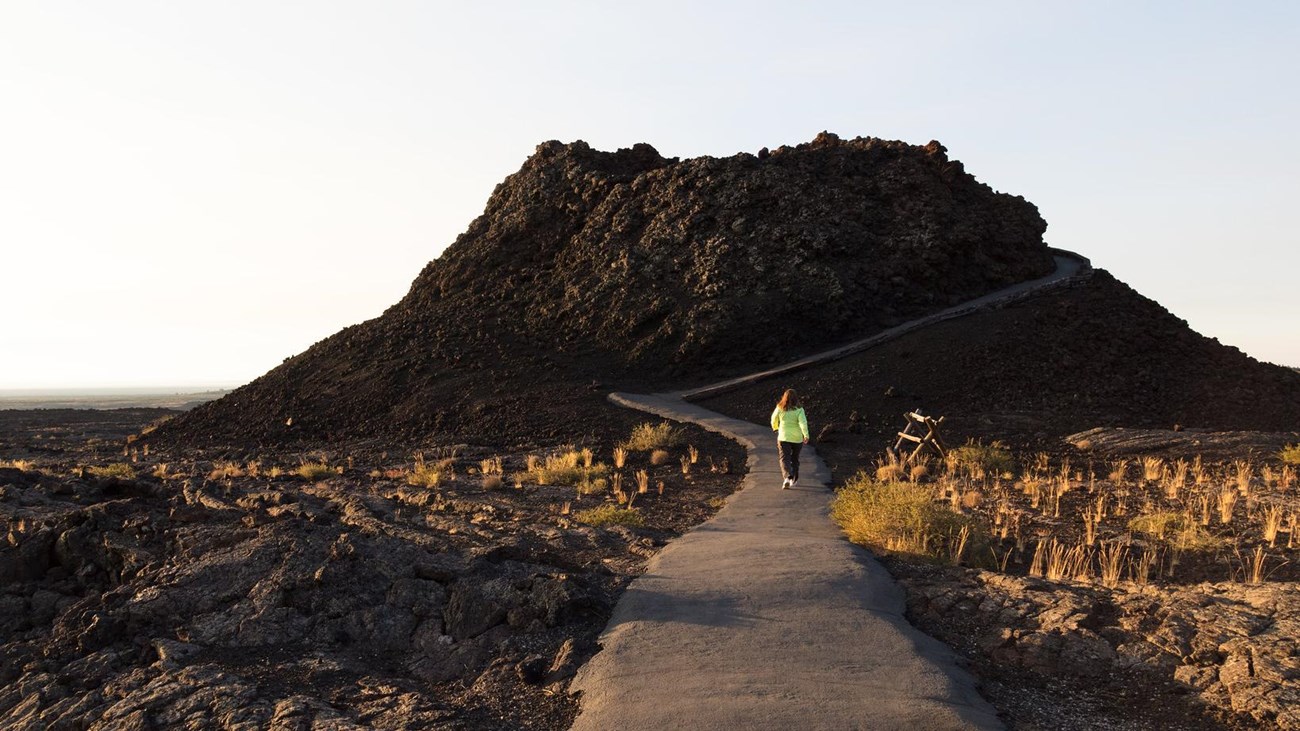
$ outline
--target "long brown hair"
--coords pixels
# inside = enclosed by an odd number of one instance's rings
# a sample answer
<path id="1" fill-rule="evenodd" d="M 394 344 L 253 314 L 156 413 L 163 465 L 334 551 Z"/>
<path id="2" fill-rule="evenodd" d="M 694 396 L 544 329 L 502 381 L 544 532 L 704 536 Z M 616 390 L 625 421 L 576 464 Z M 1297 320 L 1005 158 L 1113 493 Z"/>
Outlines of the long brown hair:
<path id="1" fill-rule="evenodd" d="M 786 389 L 776 407 L 782 411 L 786 411 L 800 407 L 799 397 L 794 389 Z"/>

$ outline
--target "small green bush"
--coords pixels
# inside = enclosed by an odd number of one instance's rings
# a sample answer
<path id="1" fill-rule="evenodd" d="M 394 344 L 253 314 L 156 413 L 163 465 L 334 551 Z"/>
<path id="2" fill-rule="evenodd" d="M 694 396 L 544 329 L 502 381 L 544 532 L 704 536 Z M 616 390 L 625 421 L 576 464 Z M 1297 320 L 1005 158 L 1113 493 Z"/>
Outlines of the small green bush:
<path id="1" fill-rule="evenodd" d="M 831 515 L 852 541 L 877 551 L 892 552 L 938 559 L 951 559 L 964 528 L 967 534 L 964 556 L 982 556 L 990 540 L 987 529 L 979 520 L 955 512 L 946 504 L 935 502 L 930 488 L 894 481 L 880 481 L 861 471 L 841 488 L 831 505 Z"/>
<path id="2" fill-rule="evenodd" d="M 644 523 L 643 517 L 639 511 L 629 508 L 622 508 L 612 503 L 607 503 L 603 505 L 576 513 L 575 517 L 578 521 L 592 526 L 621 525 L 636 527 L 641 527 Z"/>
<path id="3" fill-rule="evenodd" d="M 681 430 L 672 426 L 669 422 L 661 422 L 657 424 L 643 423 L 634 428 L 628 439 L 622 442 L 618 446 L 629 451 L 647 451 L 675 446 L 681 442 L 683 438 Z"/>
<path id="4" fill-rule="evenodd" d="M 1216 544 L 1215 538 L 1203 527 L 1185 513 L 1167 512 L 1158 512 L 1135 517 L 1127 524 L 1131 531 L 1143 534 L 1152 539 L 1168 543 L 1172 547 L 1182 550 L 1192 550 L 1211 547 Z"/>
<path id="5" fill-rule="evenodd" d="M 1295 464 L 1300 465 L 1300 444 L 1294 444 L 1286 447 L 1278 453 L 1278 458 L 1284 462 L 1291 464 Z"/>
<path id="6" fill-rule="evenodd" d="M 106 466 L 91 466 L 86 471 L 94 477 L 103 478 L 135 479 L 135 471 L 130 464 L 124 463 L 114 463 Z"/>

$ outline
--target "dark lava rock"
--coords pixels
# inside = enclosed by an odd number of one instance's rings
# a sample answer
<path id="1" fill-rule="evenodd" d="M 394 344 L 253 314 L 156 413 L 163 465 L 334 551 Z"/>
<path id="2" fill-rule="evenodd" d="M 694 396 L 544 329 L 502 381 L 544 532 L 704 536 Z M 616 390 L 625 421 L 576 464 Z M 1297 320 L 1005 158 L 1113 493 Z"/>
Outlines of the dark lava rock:
<path id="1" fill-rule="evenodd" d="M 1255 360 L 1239 350 L 1193 332 L 1186 322 L 1100 269 L 1069 287 L 918 330 L 871 350 L 786 376 L 779 384 L 760 383 L 704 400 L 703 405 L 727 414 L 761 422 L 771 411 L 775 388 L 792 387 L 801 393 L 816 424 L 852 422 L 855 413 L 870 420 L 860 434 L 842 435 L 823 452 L 844 474 L 869 466 L 886 445 L 892 445 L 904 411 L 918 407 L 927 414 L 946 415 L 944 434 L 955 443 L 974 437 L 1006 440 L 1013 445 L 1064 446 L 1063 437 L 1097 427 L 1163 428 L 1178 422 L 1194 442 L 1193 430 L 1255 430 L 1293 433 L 1300 424 L 1300 375 L 1293 370 Z"/>
<path id="2" fill-rule="evenodd" d="M 483 215 L 416 278 L 408 294 L 379 318 L 342 330 L 241 389 L 173 420 L 150 438 L 163 443 L 267 444 L 358 437 L 437 438 L 569 437 L 585 431 L 581 419 L 555 419 L 601 399 L 584 386 L 594 380 L 626 386 L 702 381 L 876 331 L 896 322 L 1050 271 L 1054 263 L 1041 237 L 1047 226 L 1031 203 L 980 184 L 936 142 L 921 146 L 868 138 L 845 140 L 824 132 L 809 144 L 777 148 L 762 158 L 744 153 L 725 158 L 667 159 L 646 143 L 612 153 L 593 150 L 584 142 L 546 142 L 493 192 Z"/>

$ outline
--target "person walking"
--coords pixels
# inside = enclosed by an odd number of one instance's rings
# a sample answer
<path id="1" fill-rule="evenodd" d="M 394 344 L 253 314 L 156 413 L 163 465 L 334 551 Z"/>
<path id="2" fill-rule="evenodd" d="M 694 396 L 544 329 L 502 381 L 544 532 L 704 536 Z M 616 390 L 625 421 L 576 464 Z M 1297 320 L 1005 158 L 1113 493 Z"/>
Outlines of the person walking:
<path id="1" fill-rule="evenodd" d="M 783 477 L 782 489 L 789 489 L 797 485 L 799 476 L 799 455 L 802 445 L 808 443 L 810 434 L 805 412 L 800 403 L 797 393 L 792 389 L 786 389 L 771 416 L 771 427 L 777 432 L 781 469 Z"/>

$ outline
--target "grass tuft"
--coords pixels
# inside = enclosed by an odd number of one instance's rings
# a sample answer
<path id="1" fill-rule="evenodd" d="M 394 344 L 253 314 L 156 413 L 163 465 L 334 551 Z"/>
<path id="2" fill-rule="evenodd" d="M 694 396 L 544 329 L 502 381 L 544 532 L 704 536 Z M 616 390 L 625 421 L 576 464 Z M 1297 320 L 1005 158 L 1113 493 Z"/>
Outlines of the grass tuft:
<path id="1" fill-rule="evenodd" d="M 407 483 L 412 485 L 432 488 L 454 475 L 453 467 L 455 458 L 449 457 L 439 459 L 433 462 L 426 462 L 423 453 L 416 453 L 414 467 L 406 477 Z"/>
<path id="2" fill-rule="evenodd" d="M 1186 514 L 1174 512 L 1157 512 L 1139 516 L 1129 521 L 1128 528 L 1134 532 L 1141 533 L 1181 550 L 1191 550 L 1205 548 L 1215 545 L 1216 541 L 1199 523 Z"/>
<path id="3" fill-rule="evenodd" d="M 136 475 L 134 469 L 128 463 L 114 463 L 106 466 L 91 466 L 85 471 L 94 477 L 103 478 L 134 479 Z"/>
<path id="4" fill-rule="evenodd" d="M 603 505 L 576 513 L 574 517 L 580 522 L 593 526 L 622 525 L 633 527 L 641 527 L 644 523 L 643 517 L 639 511 L 631 508 L 620 508 L 617 504 L 607 503 Z"/>
<path id="5" fill-rule="evenodd" d="M 304 479 L 312 481 L 321 480 L 338 474 L 336 470 L 323 462 L 309 462 L 303 464 L 296 470 L 296 474 Z"/>
<path id="6" fill-rule="evenodd" d="M 949 451 L 947 460 L 951 468 L 963 470 L 974 477 L 981 478 L 987 474 L 1000 475 L 1011 471 L 1015 465 L 1012 454 L 1001 442 L 995 441 L 987 445 L 971 440 L 963 446 Z"/>
<path id="7" fill-rule="evenodd" d="M 530 457 L 524 477 L 540 485 L 554 485 L 573 486 L 587 484 L 594 486 L 597 477 L 605 474 L 609 470 L 605 464 L 597 462 L 589 462 L 582 452 L 571 450 L 549 455 L 543 460 Z"/>
<path id="8" fill-rule="evenodd" d="M 634 428 L 629 438 L 618 445 L 628 451 L 648 451 L 658 449 L 663 449 L 677 445 L 682 439 L 682 431 L 674 427 L 668 422 L 661 422 L 657 424 L 643 423 Z"/>
<path id="9" fill-rule="evenodd" d="M 831 515 L 852 541 L 876 550 L 921 556 L 935 559 L 950 560 L 963 554 L 980 556 L 989 541 L 987 529 L 974 518 L 956 513 L 934 500 L 930 489 L 896 481 L 879 481 L 862 471 L 843 486 L 832 503 Z"/>

